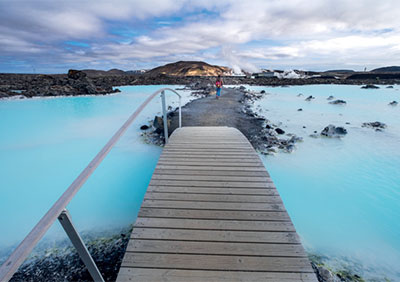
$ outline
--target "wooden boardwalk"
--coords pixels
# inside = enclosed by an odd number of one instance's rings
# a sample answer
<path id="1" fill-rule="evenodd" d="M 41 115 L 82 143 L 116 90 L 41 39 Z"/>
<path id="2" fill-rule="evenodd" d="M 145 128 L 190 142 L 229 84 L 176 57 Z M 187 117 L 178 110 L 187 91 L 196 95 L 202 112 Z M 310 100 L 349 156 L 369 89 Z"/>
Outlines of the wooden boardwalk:
<path id="1" fill-rule="evenodd" d="M 294 227 L 286 211 L 278 193 L 259 157 L 246 138 L 237 129 L 226 127 L 184 127 L 175 131 L 172 135 L 169 143 L 164 149 L 150 183 L 133 230 L 119 273 L 117 281 L 172 281 L 189 282 L 214 281 L 317 281 Z"/>

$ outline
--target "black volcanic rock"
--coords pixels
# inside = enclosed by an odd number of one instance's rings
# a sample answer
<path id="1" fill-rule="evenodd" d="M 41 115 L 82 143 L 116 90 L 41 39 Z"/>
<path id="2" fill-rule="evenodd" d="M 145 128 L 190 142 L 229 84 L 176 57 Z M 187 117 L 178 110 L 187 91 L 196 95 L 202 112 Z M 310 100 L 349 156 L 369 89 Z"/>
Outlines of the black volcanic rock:
<path id="1" fill-rule="evenodd" d="M 342 105 L 346 104 L 346 101 L 338 99 L 339 100 L 336 100 L 329 102 L 329 104 Z"/>
<path id="2" fill-rule="evenodd" d="M 367 84 L 367 85 L 360 87 L 363 89 L 379 89 L 379 87 L 372 84 Z"/>

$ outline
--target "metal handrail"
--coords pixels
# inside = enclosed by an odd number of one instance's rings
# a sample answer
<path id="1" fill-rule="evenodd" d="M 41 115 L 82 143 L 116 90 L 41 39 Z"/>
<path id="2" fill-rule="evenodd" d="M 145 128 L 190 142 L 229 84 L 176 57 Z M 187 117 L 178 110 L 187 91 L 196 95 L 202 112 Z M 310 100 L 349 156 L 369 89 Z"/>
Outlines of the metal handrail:
<path id="1" fill-rule="evenodd" d="M 107 143 L 88 165 L 80 174 L 40 220 L 36 225 L 11 254 L 5 262 L 0 266 L 0 281 L 8 281 L 24 261 L 57 218 L 63 215 L 66 211 L 66 207 L 70 202 L 86 181 L 92 174 L 120 138 L 136 118 L 149 103 L 153 99 L 159 94 L 161 93 L 163 112 L 165 142 L 168 143 L 167 113 L 165 99 L 165 91 L 170 91 L 179 96 L 179 127 L 181 127 L 181 95 L 174 90 L 169 88 L 164 88 L 157 91 L 147 98 L 112 137 Z M 77 247 L 71 237 L 70 238 L 75 247 Z M 95 281 L 99 281 L 92 276 Z M 70 234 L 66 231 L 68 236 Z"/>

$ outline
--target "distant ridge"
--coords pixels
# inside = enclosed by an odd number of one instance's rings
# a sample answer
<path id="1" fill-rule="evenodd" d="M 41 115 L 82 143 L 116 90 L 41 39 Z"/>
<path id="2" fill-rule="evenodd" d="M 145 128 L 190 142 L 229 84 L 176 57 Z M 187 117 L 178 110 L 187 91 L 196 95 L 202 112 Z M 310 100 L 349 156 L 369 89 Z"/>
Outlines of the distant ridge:
<path id="1" fill-rule="evenodd" d="M 330 73 L 354 73 L 354 70 L 344 69 L 339 69 L 335 70 L 329 70 L 323 72 Z"/>
<path id="2" fill-rule="evenodd" d="M 126 73 L 127 72 L 117 69 L 111 69 L 107 71 L 101 70 L 89 69 L 85 69 L 81 71 L 85 73 L 90 77 L 106 76 L 119 75 L 125 75 Z"/>
<path id="3" fill-rule="evenodd" d="M 211 65 L 207 63 L 199 61 L 178 61 L 178 62 L 167 64 L 163 66 L 157 67 L 147 72 L 146 74 L 151 75 L 158 75 L 162 74 L 174 76 L 209 76 L 226 75 L 230 75 L 232 72 L 230 68 L 221 66 Z"/>
<path id="4" fill-rule="evenodd" d="M 371 72 L 400 72 L 400 66 L 387 66 L 389 67 L 384 67 L 371 70 Z"/>

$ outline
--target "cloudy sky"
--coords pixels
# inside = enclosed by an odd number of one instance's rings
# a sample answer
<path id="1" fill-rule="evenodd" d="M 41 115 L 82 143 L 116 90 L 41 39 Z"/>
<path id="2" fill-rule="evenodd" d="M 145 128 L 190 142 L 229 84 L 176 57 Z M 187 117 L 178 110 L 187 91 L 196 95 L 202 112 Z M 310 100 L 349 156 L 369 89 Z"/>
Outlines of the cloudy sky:
<path id="1" fill-rule="evenodd" d="M 211 0 L 68 0 L 0 0 L 0 72 L 63 73 L 70 68 L 89 68 L 102 69 L 119 68 L 125 70 L 148 68 L 180 60 L 201 60 L 211 63 L 253 70 L 264 68 L 323 70 L 335 68 L 349 68 L 359 70 L 389 65 L 400 65 L 400 0 Z"/>

